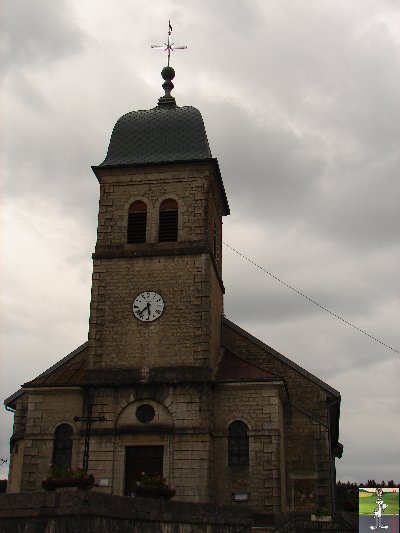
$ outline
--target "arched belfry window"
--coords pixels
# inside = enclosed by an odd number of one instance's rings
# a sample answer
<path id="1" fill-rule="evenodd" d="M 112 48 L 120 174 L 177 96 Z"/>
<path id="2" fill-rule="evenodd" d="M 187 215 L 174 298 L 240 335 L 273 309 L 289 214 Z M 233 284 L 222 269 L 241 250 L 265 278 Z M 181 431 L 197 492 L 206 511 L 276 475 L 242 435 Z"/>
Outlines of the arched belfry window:
<path id="1" fill-rule="evenodd" d="M 228 466 L 249 466 L 249 450 L 248 427 L 243 421 L 238 420 L 231 423 L 228 429 Z"/>
<path id="2" fill-rule="evenodd" d="M 162 202 L 160 206 L 159 217 L 159 242 L 170 242 L 177 241 L 178 237 L 178 205 L 176 201 L 172 199 L 167 199 Z"/>
<path id="3" fill-rule="evenodd" d="M 62 466 L 66 465 L 71 466 L 72 458 L 72 437 L 73 431 L 71 426 L 67 424 L 60 424 L 56 429 L 54 435 L 53 460 L 53 466 Z"/>
<path id="4" fill-rule="evenodd" d="M 136 201 L 131 204 L 129 209 L 128 218 L 127 239 L 127 243 L 129 244 L 146 242 L 147 209 L 147 207 L 145 203 L 141 201 Z"/>

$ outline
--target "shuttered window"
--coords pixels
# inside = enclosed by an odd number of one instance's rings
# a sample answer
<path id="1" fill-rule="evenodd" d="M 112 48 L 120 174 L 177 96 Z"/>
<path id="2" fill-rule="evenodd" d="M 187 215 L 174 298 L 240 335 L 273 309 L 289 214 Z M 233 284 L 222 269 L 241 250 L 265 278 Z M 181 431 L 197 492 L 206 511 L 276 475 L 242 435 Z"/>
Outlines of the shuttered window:
<path id="1" fill-rule="evenodd" d="M 72 456 L 72 437 L 73 431 L 71 426 L 67 424 L 62 424 L 57 427 L 54 435 L 53 458 L 53 466 L 71 466 Z"/>
<path id="2" fill-rule="evenodd" d="M 176 201 L 172 199 L 167 199 L 162 202 L 160 206 L 159 219 L 159 242 L 172 242 L 178 240 L 178 205 Z"/>
<path id="3" fill-rule="evenodd" d="M 147 207 L 145 203 L 141 201 L 136 201 L 130 205 L 128 216 L 127 241 L 128 244 L 147 242 L 146 241 L 147 211 Z"/>
<path id="4" fill-rule="evenodd" d="M 243 421 L 236 421 L 231 423 L 228 429 L 228 466 L 249 466 L 249 450 L 248 427 Z"/>

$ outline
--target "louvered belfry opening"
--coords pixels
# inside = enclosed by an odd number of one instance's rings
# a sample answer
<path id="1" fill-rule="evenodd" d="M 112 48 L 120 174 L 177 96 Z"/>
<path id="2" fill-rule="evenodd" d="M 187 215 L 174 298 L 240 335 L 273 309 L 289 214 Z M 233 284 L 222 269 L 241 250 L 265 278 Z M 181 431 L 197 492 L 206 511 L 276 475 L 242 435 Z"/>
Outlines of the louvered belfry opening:
<path id="1" fill-rule="evenodd" d="M 142 243 L 146 242 L 147 209 L 147 207 L 145 203 L 141 201 L 136 201 L 131 204 L 129 210 L 128 217 L 127 240 L 127 244 Z"/>
<path id="2" fill-rule="evenodd" d="M 159 217 L 159 242 L 173 242 L 178 240 L 178 205 L 176 201 L 172 199 L 167 199 L 162 202 L 160 206 Z"/>

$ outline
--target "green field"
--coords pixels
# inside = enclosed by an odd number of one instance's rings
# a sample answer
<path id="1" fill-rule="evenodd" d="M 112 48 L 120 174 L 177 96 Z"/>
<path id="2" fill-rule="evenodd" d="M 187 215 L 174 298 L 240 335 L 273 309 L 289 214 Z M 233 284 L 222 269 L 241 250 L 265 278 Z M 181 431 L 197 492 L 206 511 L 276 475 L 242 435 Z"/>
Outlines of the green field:
<path id="1" fill-rule="evenodd" d="M 359 491 L 359 515 L 373 515 L 375 508 L 376 495 L 373 493 L 369 493 L 366 491 Z M 388 493 L 384 493 L 383 499 L 384 503 L 388 505 L 383 514 L 384 515 L 391 515 L 399 513 L 399 493 L 394 493 L 390 492 Z"/>

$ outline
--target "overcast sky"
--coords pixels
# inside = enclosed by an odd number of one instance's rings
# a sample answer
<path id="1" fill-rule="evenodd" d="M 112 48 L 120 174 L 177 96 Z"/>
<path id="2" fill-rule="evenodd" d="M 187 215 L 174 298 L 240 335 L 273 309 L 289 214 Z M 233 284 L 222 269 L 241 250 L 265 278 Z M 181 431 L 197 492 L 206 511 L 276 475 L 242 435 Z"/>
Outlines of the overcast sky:
<path id="1" fill-rule="evenodd" d="M 97 225 L 98 183 L 90 167 L 104 160 L 113 126 L 119 116 L 131 110 L 153 108 L 162 92 L 160 70 L 166 63 L 166 53 L 149 47 L 165 42 L 170 18 L 175 43 L 189 46 L 173 53 L 172 64 L 176 71 L 174 95 L 178 105 L 193 105 L 202 111 L 213 156 L 218 158 L 232 214 L 224 220 L 224 241 L 319 303 L 399 351 L 399 275 L 400 8 L 397 0 L 160 0 L 152 3 L 135 0 L 7 0 L 3 1 L 0 41 L 3 55 L 1 105 L 1 211 L 0 218 L 1 390 L 3 399 L 87 340 L 92 261 Z M 308 302 L 224 247 L 225 312 L 227 317 L 341 392 L 342 396 L 340 439 L 344 446 L 343 458 L 337 461 L 338 479 L 362 482 L 370 478 L 400 480 L 399 453 L 400 355 L 363 335 Z M 1 410 L 0 455 L 7 458 L 13 415 Z"/>

